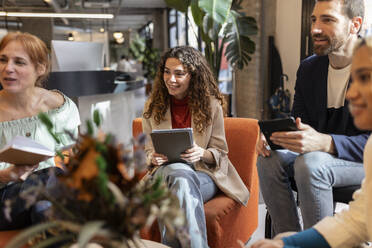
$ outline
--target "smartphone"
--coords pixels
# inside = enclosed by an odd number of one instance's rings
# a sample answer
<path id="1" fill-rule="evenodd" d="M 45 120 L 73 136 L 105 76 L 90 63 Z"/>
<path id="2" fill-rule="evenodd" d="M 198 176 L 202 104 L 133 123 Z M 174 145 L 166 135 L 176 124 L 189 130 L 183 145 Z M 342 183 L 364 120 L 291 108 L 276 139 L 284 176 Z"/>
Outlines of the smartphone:
<path id="1" fill-rule="evenodd" d="M 284 148 L 280 146 L 273 143 L 270 139 L 271 135 L 273 132 L 284 131 L 297 131 L 298 129 L 294 118 L 293 117 L 290 117 L 286 118 L 278 119 L 259 121 L 258 123 L 260 127 L 261 131 L 264 135 L 266 139 L 267 142 L 272 150 L 284 149 Z"/>

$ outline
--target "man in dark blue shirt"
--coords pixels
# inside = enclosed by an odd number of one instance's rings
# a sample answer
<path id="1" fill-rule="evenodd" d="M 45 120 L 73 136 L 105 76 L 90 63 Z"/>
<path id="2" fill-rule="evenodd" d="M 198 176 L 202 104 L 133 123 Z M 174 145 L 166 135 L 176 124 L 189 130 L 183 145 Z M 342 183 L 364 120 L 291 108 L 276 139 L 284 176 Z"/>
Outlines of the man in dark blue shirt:
<path id="1" fill-rule="evenodd" d="M 358 130 L 354 125 L 345 100 L 345 94 L 350 82 L 350 67 L 353 49 L 358 39 L 358 34 L 362 26 L 364 14 L 364 0 L 317 0 L 311 17 L 312 23 L 311 33 L 314 45 L 314 55 L 302 61 L 297 73 L 293 110 L 293 114 L 299 131 L 289 132 L 276 132 L 270 138 L 274 143 L 286 148 L 282 150 L 268 150 L 266 140 L 262 134 L 257 146 L 259 156 L 257 164 L 262 194 L 273 222 L 273 234 L 288 231 L 300 231 L 301 227 L 290 181 L 294 179 L 297 187 L 304 228 L 308 228 L 312 226 L 325 216 L 333 215 L 332 187 L 337 187 L 360 184 L 364 176 L 362 161 L 363 148 L 370 134 Z"/>

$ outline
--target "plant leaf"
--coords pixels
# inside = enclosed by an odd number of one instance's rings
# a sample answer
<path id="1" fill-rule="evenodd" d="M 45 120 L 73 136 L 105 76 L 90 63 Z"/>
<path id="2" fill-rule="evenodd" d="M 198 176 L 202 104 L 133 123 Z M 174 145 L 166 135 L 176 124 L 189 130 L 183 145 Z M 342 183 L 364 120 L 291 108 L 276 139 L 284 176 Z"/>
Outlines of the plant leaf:
<path id="1" fill-rule="evenodd" d="M 48 230 L 49 228 L 56 227 L 60 224 L 58 221 L 50 221 L 52 222 L 48 222 L 29 227 L 23 231 L 9 242 L 5 247 L 6 248 L 19 248 L 26 244 L 28 241 L 30 239 L 41 232 Z"/>
<path id="2" fill-rule="evenodd" d="M 165 0 L 166 3 L 168 7 L 173 8 L 184 13 L 186 12 L 191 3 L 191 0 Z"/>
<path id="3" fill-rule="evenodd" d="M 99 111 L 96 109 L 95 109 L 93 113 L 93 120 L 96 126 L 99 127 L 100 127 L 100 126 L 102 123 L 101 119 L 101 115 Z"/>
<path id="4" fill-rule="evenodd" d="M 231 14 L 229 18 L 229 21 L 224 30 L 224 34 L 226 38 L 228 44 L 225 51 L 225 55 L 227 59 L 231 65 L 236 66 L 241 70 L 251 59 L 250 54 L 253 54 L 255 50 L 255 43 L 251 40 L 249 36 L 252 35 L 257 34 L 257 25 L 255 20 L 251 17 L 245 16 L 231 10 Z"/>
<path id="5" fill-rule="evenodd" d="M 191 10 L 194 21 L 197 26 L 202 26 L 203 18 L 205 14 L 200 8 L 198 2 L 198 0 L 191 0 Z"/>
<path id="6" fill-rule="evenodd" d="M 94 132 L 93 124 L 91 124 L 93 123 L 89 120 L 86 121 L 87 133 L 91 136 L 93 136 Z"/>
<path id="7" fill-rule="evenodd" d="M 204 11 L 216 22 L 222 25 L 223 24 L 227 21 L 228 16 L 230 15 L 230 11 L 232 3 L 232 0 L 199 0 L 199 7 Z"/>
<path id="8" fill-rule="evenodd" d="M 102 226 L 103 228 L 104 222 L 102 221 L 92 221 L 85 224 L 84 224 L 80 232 L 78 237 L 78 241 L 79 247 L 85 247 L 88 242 L 98 233 L 101 232 Z"/>
<path id="9" fill-rule="evenodd" d="M 47 129 L 51 129 L 53 128 L 53 124 L 48 115 L 42 112 L 41 111 L 38 116 L 41 121 L 46 127 Z"/>
<path id="10" fill-rule="evenodd" d="M 75 239 L 76 235 L 74 234 L 58 234 L 58 236 L 53 236 L 42 241 L 37 244 L 33 245 L 32 248 L 45 248 L 50 247 L 54 244 L 55 245 L 60 242 L 63 241 L 68 242 L 66 241 L 70 240 L 72 244 L 72 241 Z M 54 246 L 52 246 L 52 247 L 56 247 Z"/>
<path id="11" fill-rule="evenodd" d="M 222 27 L 222 25 L 214 21 L 213 18 L 211 18 L 209 14 L 205 14 L 203 18 L 203 29 L 206 34 L 207 34 L 209 42 L 217 39 Z"/>

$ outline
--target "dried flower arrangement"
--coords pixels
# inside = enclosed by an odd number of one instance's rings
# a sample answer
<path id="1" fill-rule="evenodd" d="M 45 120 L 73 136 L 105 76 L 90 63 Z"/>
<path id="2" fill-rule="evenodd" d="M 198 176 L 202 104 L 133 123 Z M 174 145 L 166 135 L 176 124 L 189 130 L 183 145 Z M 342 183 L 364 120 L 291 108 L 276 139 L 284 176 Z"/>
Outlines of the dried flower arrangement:
<path id="1" fill-rule="evenodd" d="M 110 134 L 105 135 L 99 129 L 101 121 L 100 114 L 96 111 L 93 116 L 93 123 L 87 120 L 87 134 L 80 134 L 65 165 L 65 173 L 58 177 L 57 183 L 51 188 L 46 189 L 40 186 L 31 188 L 23 197 L 30 206 L 37 200 L 47 200 L 53 204 L 48 213 L 48 221 L 31 227 L 23 231 L 8 244 L 8 248 L 22 247 L 26 243 L 36 247 L 69 247 L 76 242 L 80 248 L 91 242 L 99 244 L 105 247 L 140 247 L 139 230 L 151 224 L 156 218 L 167 226 L 170 231 L 182 233 L 179 237 L 183 237 L 182 232 L 185 220 L 177 199 L 168 189 L 160 178 L 152 180 L 141 180 L 146 170 L 143 148 L 146 136 L 142 136 L 133 141 L 134 151 L 124 149 L 123 145 L 116 145 L 114 136 Z M 38 115 L 57 142 L 59 142 L 58 136 L 52 132 L 53 125 L 45 114 Z M 58 152 L 59 156 L 64 159 L 62 153 Z"/>

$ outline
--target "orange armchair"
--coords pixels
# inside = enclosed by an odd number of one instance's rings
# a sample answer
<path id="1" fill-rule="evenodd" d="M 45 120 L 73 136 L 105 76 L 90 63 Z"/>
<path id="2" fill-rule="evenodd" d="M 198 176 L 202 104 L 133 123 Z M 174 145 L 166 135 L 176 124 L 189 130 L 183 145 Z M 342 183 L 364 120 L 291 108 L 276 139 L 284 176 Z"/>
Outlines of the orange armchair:
<path id="1" fill-rule="evenodd" d="M 238 240 L 246 243 L 258 226 L 258 194 L 259 189 L 258 182 L 258 177 L 256 167 L 256 162 L 257 156 L 255 150 L 255 146 L 258 138 L 259 130 L 257 120 L 245 118 L 225 118 L 224 121 L 226 138 L 229 149 L 229 158 L 235 167 L 243 181 L 249 190 L 250 196 L 247 206 L 245 207 L 236 202 L 222 193 L 218 194 L 212 199 L 204 204 L 206 218 L 207 228 L 208 243 L 211 248 L 242 247 L 238 244 Z M 160 233 L 156 222 L 154 222 L 150 228 L 141 230 L 141 237 L 148 240 L 160 241 Z M 135 137 L 142 132 L 142 121 L 140 117 L 133 121 L 133 136 Z"/>

